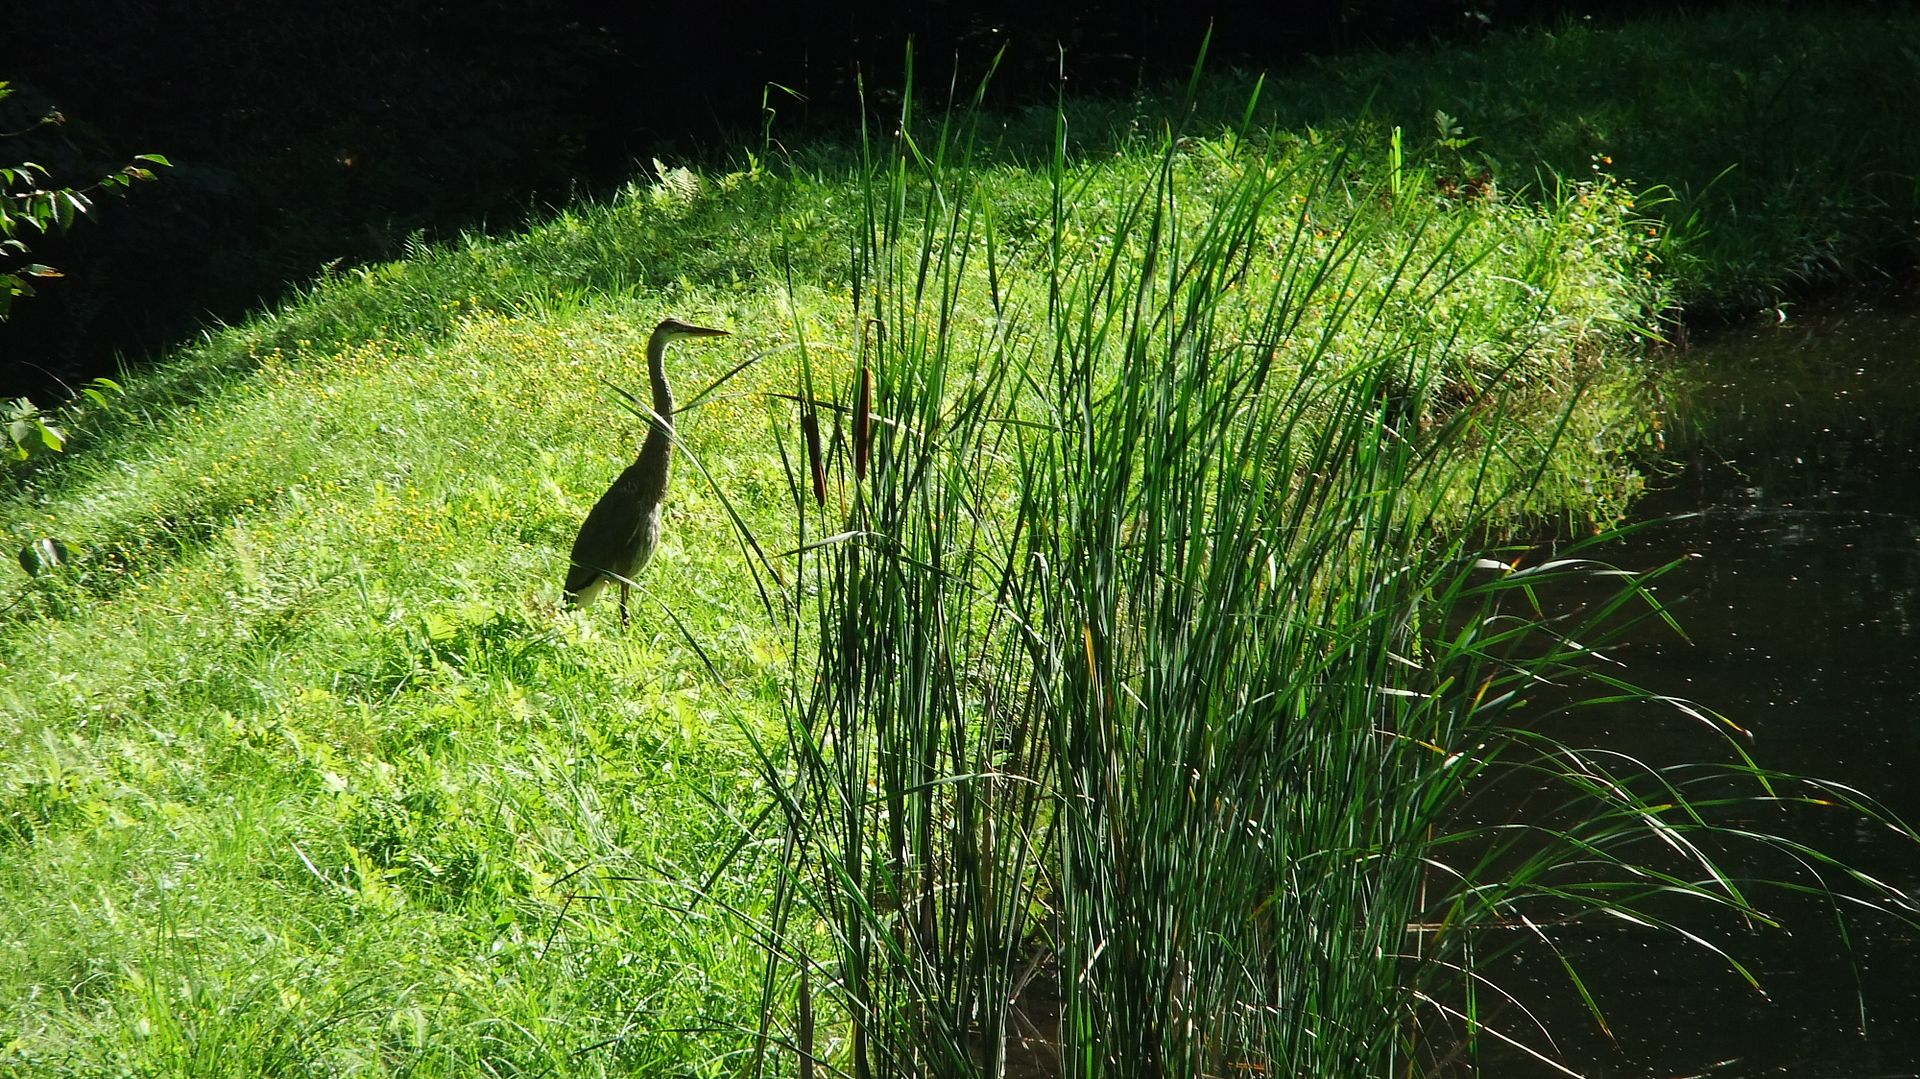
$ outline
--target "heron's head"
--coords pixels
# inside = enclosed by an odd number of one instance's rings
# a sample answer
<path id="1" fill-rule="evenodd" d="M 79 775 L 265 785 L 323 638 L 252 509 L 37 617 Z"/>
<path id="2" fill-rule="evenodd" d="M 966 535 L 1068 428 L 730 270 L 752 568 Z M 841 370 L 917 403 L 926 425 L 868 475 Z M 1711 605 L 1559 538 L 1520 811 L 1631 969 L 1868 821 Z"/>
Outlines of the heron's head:
<path id="1" fill-rule="evenodd" d="M 728 331 L 698 326 L 675 319 L 669 318 L 660 322 L 653 331 L 653 338 L 661 340 L 672 340 L 682 338 L 690 338 L 728 336 Z"/>

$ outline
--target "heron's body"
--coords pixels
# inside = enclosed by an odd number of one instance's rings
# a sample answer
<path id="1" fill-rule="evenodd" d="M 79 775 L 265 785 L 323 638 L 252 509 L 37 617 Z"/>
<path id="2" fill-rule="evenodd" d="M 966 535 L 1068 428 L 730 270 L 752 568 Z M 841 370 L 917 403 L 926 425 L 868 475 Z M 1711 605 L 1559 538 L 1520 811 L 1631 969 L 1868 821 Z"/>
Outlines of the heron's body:
<path id="1" fill-rule="evenodd" d="M 648 341 L 648 358 L 653 417 L 637 457 L 590 510 L 572 547 L 569 570 L 564 588 L 570 606 L 586 606 L 609 584 L 619 585 L 622 623 L 626 623 L 629 583 L 644 569 L 657 548 L 661 533 L 661 509 L 668 483 L 672 452 L 674 403 L 664 369 L 664 353 L 669 342 L 682 337 L 724 336 L 725 331 L 704 328 L 670 319 L 659 323 Z"/>
<path id="2" fill-rule="evenodd" d="M 590 511 L 574 543 L 565 590 L 574 606 L 584 606 L 593 601 L 608 583 L 621 583 L 617 578 L 635 579 L 656 550 L 661 532 L 661 507 L 669 471 L 664 459 L 655 470 L 646 462 L 638 462 L 626 468 Z M 659 435 L 656 431 L 648 433 L 649 442 Z"/>

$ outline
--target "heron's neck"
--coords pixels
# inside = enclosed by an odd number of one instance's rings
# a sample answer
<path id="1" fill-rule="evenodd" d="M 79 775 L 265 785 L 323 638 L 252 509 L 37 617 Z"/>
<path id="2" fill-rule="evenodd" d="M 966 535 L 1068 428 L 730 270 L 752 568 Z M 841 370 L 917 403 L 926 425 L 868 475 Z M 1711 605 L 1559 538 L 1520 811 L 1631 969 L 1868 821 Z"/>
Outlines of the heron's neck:
<path id="1" fill-rule="evenodd" d="M 667 342 L 664 338 L 649 341 L 648 362 L 653 411 L 670 427 L 673 419 L 674 401 L 665 373 L 664 360 Z M 655 429 L 650 423 L 650 436 Z"/>

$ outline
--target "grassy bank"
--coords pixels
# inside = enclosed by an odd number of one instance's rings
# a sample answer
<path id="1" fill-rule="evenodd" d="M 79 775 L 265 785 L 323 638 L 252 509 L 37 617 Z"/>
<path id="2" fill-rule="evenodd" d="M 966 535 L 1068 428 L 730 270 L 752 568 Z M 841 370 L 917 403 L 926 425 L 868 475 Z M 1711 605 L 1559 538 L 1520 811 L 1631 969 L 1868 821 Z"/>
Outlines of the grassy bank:
<path id="1" fill-rule="evenodd" d="M 1508 192 L 1551 188 L 1554 177 L 1614 176 L 1640 193 L 1639 210 L 1660 222 L 1659 261 L 1676 300 L 1699 319 L 1738 313 L 1834 283 L 1910 276 L 1920 241 L 1920 185 L 1912 162 L 1920 155 L 1920 120 L 1887 105 L 1909 94 L 1920 71 L 1913 47 L 1920 21 L 1908 4 L 1862 5 L 1843 11 L 1795 10 L 1780 4 L 1735 4 L 1697 13 L 1655 15 L 1626 21 L 1571 20 L 1541 30 L 1491 30 L 1478 43 L 1322 59 L 1293 70 L 1229 74 L 1207 81 L 1197 104 L 1200 115 L 1222 123 L 1236 120 L 1256 81 L 1264 81 L 1260 122 L 1289 130 L 1353 131 L 1376 144 L 1400 126 L 1409 159 L 1423 166 L 1442 192 L 1493 182 Z M 1149 129 L 1166 115 L 1165 97 L 1148 93 L 1130 102 L 1087 103 L 1074 134 L 1091 150 Z"/>
<path id="2" fill-rule="evenodd" d="M 1379 125 L 1400 125 L 1438 175 L 1457 183 L 1485 173 L 1508 187 L 1538 184 L 1545 173 L 1576 177 L 1605 171 L 1639 190 L 1642 210 L 1662 222 L 1660 260 L 1677 299 L 1697 317 L 1735 313 L 1790 298 L 1810 287 L 1910 274 L 1920 251 L 1920 123 L 1909 109 L 1890 108 L 1920 80 L 1920 19 L 1909 5 L 1861 5 L 1851 10 L 1815 11 L 1774 4 L 1751 4 L 1604 24 L 1577 19 L 1543 31 L 1495 32 L 1473 46 L 1333 60 L 1270 85 L 1270 120 L 1286 127 L 1342 125 L 1364 107 Z"/>
<path id="3" fill-rule="evenodd" d="M 0 1068 L 19 1074 L 735 1074 L 756 1049 L 768 938 L 778 919 L 852 962 L 887 950 L 872 909 L 844 901 L 781 842 L 834 803 L 818 800 L 879 718 L 918 702 L 956 747 L 874 790 L 908 798 L 996 744 L 976 695 L 1055 685 L 1064 701 L 1139 692 L 1141 714 L 1240 715 L 1198 686 L 1134 681 L 1187 613 L 1186 587 L 1236 558 L 1176 560 L 1181 544 L 1217 549 L 1226 528 L 1177 535 L 1172 508 L 1305 538 L 1271 545 L 1273 579 L 1229 573 L 1208 669 L 1333 719 L 1269 744 L 1317 795 L 1286 813 L 1449 787 L 1431 757 L 1479 707 L 1482 644 L 1435 645 L 1421 631 L 1501 597 L 1455 575 L 1461 526 L 1610 516 L 1635 490 L 1623 452 L 1648 436 L 1640 325 L 1665 303 L 1661 231 L 1614 178 L 1587 168 L 1556 184 L 1446 188 L 1434 145 L 1200 119 L 1098 145 L 928 117 L 865 145 L 722 173 L 673 168 L 507 241 L 476 241 L 322 281 L 301 301 L 208 337 L 86 424 L 70 455 L 11 472 L 0 527 L 12 547 L 57 536 L 76 556 L 61 572 L 10 578 L 0 635 Z M 644 385 L 639 343 L 666 313 L 733 329 L 730 344 L 673 354 L 683 445 L 664 549 L 646 573 L 634 631 L 556 608 L 566 543 L 644 429 L 610 388 Z M 907 680 L 855 661 L 840 683 L 820 629 L 849 608 L 943 629 L 916 641 L 989 653 L 1018 609 L 1061 662 L 1001 655 L 980 682 Z M 1242 1030 L 1235 1050 L 1323 1065 L 1445 1056 L 1410 1044 L 1397 960 L 1356 971 L 1313 1017 L 1377 1029 L 1293 1052 Z M 1375 879 L 1356 870 L 1333 907 L 1300 906 L 1251 869 L 1217 898 L 1269 912 L 1227 951 L 1348 955 Z M 1419 862 L 1402 846 L 1438 818 L 1416 807 L 1318 824 L 1352 831 L 1345 862 L 1392 869 L 1371 933 L 1393 936 L 1434 908 L 1406 902 Z M 1032 557 L 1078 559 L 1103 602 L 1028 609 L 988 601 L 996 572 L 1043 596 Z M 821 1053 L 862 1009 L 910 998 L 913 981 L 854 983 L 839 965 L 821 991 Z M 853 468 L 851 409 L 861 367 L 875 375 L 883 435 L 871 480 Z M 1430 942 L 1419 991 L 1471 1015 L 1440 976 L 1465 962 L 1451 940 Z M 799 417 L 811 409 L 836 469 L 815 503 Z M 1096 880 L 1093 905 L 1060 908 L 1067 925 L 1104 924 L 1134 900 Z M 1019 523 L 1030 547 L 952 546 L 939 530 L 965 519 L 983 536 Z M 864 572 L 895 573 L 932 608 L 882 604 Z M 1069 771 L 1098 773 L 1103 756 L 1062 736 L 1045 740 Z M 1112 819 L 1058 823 L 1095 865 Z M 1030 929 L 1010 909 L 977 927 L 1003 954 Z M 1356 767 L 1385 723 L 1402 732 L 1381 770 Z M 1102 110 L 1073 107 L 1065 131 L 1109 132 Z M 904 811 L 848 820 L 853 849 Z M 1284 614 L 1236 644 L 1248 604 Z M 899 544 L 860 564 L 849 530 Z M 1504 898 L 1466 891 L 1458 908 L 1501 917 Z M 1101 471 L 1164 443 L 1163 467 Z M 1190 953 L 1157 952 L 1159 994 Z M 1045 904 L 1061 881 L 1033 876 L 1024 895 Z M 1172 774 L 1128 777 L 1180 800 Z M 757 361 L 702 401 L 697 392 L 750 357 Z M 986 991 L 1003 962 L 941 1001 Z M 807 734 L 841 715 L 846 742 Z M 882 637 L 874 662 L 909 658 Z M 1459 845 L 1496 863 L 1506 847 Z M 1397 681 L 1392 654 L 1422 672 Z"/>

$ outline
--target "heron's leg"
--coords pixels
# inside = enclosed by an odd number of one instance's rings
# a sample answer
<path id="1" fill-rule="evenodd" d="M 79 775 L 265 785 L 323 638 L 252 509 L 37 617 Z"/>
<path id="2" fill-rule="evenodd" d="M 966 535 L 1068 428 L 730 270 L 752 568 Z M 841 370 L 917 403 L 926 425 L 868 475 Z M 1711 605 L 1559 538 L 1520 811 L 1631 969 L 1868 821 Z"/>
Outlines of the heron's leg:
<path id="1" fill-rule="evenodd" d="M 628 604 L 629 586 L 624 580 L 620 585 L 620 604 L 619 602 L 621 624 L 625 629 L 629 624 Z"/>

